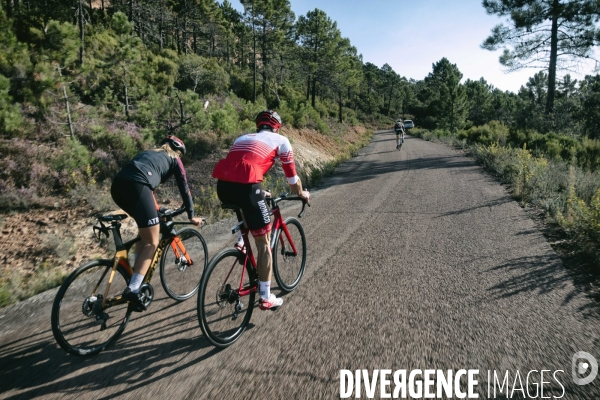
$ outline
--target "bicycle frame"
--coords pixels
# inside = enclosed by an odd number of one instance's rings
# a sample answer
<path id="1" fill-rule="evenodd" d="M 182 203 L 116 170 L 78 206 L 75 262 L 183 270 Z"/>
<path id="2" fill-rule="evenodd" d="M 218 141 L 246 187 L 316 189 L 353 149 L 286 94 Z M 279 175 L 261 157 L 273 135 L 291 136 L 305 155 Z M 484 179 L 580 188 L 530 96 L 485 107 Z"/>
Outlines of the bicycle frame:
<path id="1" fill-rule="evenodd" d="M 249 238 L 248 239 L 249 230 L 245 225 L 241 215 L 241 211 L 237 208 L 235 211 L 240 221 L 232 230 L 232 234 L 239 230 L 241 232 L 244 243 L 244 247 L 246 250 L 239 287 L 236 291 L 239 296 L 243 297 L 248 295 L 252 292 L 256 292 L 258 286 L 253 284 L 250 288 L 246 289 L 243 284 L 248 261 L 257 275 L 257 263 L 251 248 Z M 282 246 L 284 243 L 284 239 L 281 235 L 277 238 L 275 233 L 280 229 L 281 229 L 292 248 L 293 254 L 294 256 L 298 254 L 295 244 L 283 219 L 280 210 L 279 205 L 276 205 L 271 209 L 270 213 L 273 217 L 271 228 L 272 237 L 270 243 L 270 250 L 272 251 L 277 239 L 280 239 Z M 235 262 L 224 281 L 228 280 L 236 266 Z"/>
<path id="2" fill-rule="evenodd" d="M 128 255 L 133 245 L 141 240 L 139 237 L 123 243 L 120 232 L 121 223 L 117 222 L 113 222 L 108 229 L 112 231 L 116 249 L 113 266 L 111 270 L 107 286 L 103 298 L 102 309 L 125 303 L 121 295 L 116 296 L 112 298 L 108 298 L 108 294 L 116 272 L 119 264 L 126 270 L 130 277 L 133 275 L 133 270 L 128 260 Z M 161 222 L 161 231 L 162 236 L 153 257 L 149 268 L 144 278 L 143 283 L 150 283 L 151 279 L 166 246 L 167 241 L 171 240 L 170 244 L 175 256 L 179 259 L 183 253 L 183 256 L 191 266 L 193 263 L 188 253 L 173 227 L 173 224 Z M 107 269 L 101 276 L 92 293 L 94 294 L 108 271 Z"/>

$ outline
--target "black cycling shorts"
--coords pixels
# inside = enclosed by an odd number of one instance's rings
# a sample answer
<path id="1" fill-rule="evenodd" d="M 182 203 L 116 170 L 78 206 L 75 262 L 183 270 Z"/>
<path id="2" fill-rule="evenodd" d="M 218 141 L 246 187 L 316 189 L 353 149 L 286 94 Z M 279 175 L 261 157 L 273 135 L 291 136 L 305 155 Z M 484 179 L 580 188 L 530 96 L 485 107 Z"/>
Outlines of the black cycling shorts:
<path id="1" fill-rule="evenodd" d="M 222 203 L 236 205 L 242 209 L 246 223 L 253 236 L 260 236 L 264 235 L 270 231 L 270 214 L 265 199 L 263 190 L 260 183 L 250 184 L 246 184 L 223 181 L 217 181 L 217 195 Z"/>
<path id="2" fill-rule="evenodd" d="M 116 177 L 113 181 L 111 188 L 111 195 L 116 204 L 132 217 L 133 217 L 139 228 L 145 228 L 159 224 L 157 207 L 153 192 L 150 187 L 141 183 Z"/>

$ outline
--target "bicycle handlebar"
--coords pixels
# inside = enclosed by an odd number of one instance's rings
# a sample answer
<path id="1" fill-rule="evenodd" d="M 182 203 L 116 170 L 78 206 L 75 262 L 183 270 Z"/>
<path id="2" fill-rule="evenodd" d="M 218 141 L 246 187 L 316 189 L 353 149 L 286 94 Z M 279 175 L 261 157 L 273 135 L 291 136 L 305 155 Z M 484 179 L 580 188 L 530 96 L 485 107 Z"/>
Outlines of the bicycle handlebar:
<path id="1" fill-rule="evenodd" d="M 302 201 L 303 205 L 302 206 L 301 212 L 299 213 L 298 218 L 300 218 L 304 215 L 306 206 L 307 204 L 310 208 L 310 203 L 304 199 L 300 197 L 286 197 L 289 195 L 286 193 L 282 193 L 279 197 L 275 198 L 270 198 L 273 208 L 277 206 L 279 202 L 284 200 L 297 201 Z"/>
<path id="2" fill-rule="evenodd" d="M 171 221 L 174 217 L 179 215 L 185 212 L 186 210 L 185 206 L 182 205 L 181 207 L 175 210 L 170 210 L 163 207 L 159 208 L 158 213 L 159 214 L 159 218 L 164 218 L 168 221 Z M 176 221 L 172 223 L 175 225 L 188 225 L 192 223 L 190 222 L 178 222 Z M 203 227 L 206 223 L 206 218 L 201 218 L 203 222 L 202 222 L 201 226 Z"/>

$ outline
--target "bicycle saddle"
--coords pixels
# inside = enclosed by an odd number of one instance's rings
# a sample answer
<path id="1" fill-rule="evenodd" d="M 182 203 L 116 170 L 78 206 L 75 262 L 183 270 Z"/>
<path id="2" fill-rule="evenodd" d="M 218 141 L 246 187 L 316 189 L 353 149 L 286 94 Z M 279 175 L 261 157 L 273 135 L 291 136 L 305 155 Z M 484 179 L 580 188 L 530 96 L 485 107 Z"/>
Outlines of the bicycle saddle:
<path id="1" fill-rule="evenodd" d="M 115 215 L 109 215 L 99 216 L 98 219 L 104 222 L 119 221 L 126 219 L 128 216 L 125 214 L 117 214 Z"/>
<path id="2" fill-rule="evenodd" d="M 241 210 L 241 208 L 235 205 L 231 204 L 222 204 L 221 207 L 223 209 L 240 210 Z"/>

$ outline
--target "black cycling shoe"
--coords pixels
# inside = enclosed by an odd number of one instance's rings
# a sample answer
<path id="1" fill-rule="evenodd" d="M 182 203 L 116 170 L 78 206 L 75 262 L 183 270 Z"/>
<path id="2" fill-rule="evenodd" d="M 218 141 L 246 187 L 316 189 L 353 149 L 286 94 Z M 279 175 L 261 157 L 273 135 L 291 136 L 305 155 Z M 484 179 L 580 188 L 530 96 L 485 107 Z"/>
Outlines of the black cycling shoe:
<path id="1" fill-rule="evenodd" d="M 144 304 L 141 298 L 141 293 L 133 293 L 129 287 L 123 291 L 122 297 L 129 302 L 129 306 L 132 311 L 139 312 L 145 311 L 148 308 Z"/>

